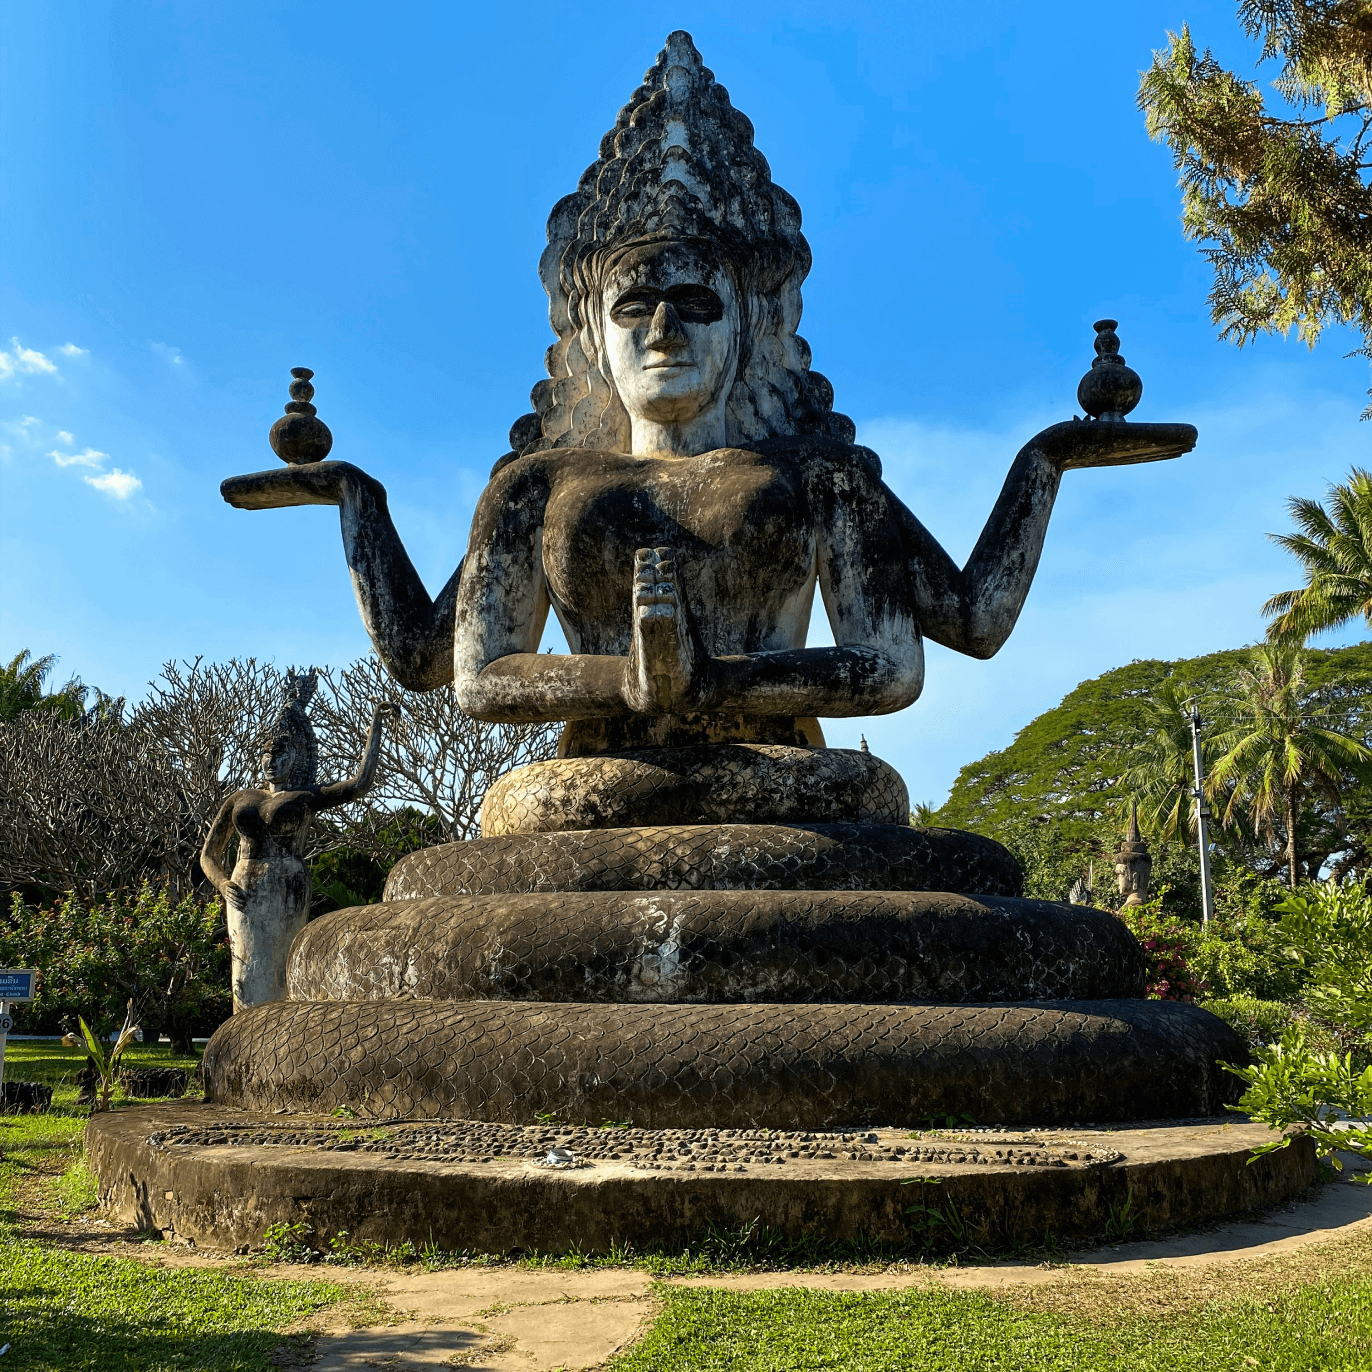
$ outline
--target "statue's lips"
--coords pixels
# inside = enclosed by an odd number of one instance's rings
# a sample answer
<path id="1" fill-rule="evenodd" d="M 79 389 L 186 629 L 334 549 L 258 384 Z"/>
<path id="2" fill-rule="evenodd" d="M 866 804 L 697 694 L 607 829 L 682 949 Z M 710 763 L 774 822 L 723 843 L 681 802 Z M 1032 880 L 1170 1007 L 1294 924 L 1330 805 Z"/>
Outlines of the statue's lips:
<path id="1" fill-rule="evenodd" d="M 692 362 L 672 363 L 674 362 L 663 362 L 665 363 L 648 364 L 642 370 L 687 370 L 694 369 L 696 364 Z"/>

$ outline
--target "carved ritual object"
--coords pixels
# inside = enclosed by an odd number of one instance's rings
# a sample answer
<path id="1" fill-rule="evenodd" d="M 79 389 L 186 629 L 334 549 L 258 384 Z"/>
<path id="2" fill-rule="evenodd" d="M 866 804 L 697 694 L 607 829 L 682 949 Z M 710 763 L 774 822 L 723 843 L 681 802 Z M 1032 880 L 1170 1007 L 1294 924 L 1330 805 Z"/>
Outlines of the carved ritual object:
<path id="1" fill-rule="evenodd" d="M 1126 421 L 1142 391 L 1109 320 L 1097 324 L 1097 362 L 1080 392 L 1087 415 L 1047 427 L 1022 447 L 969 561 L 959 567 L 883 479 L 879 455 L 860 445 L 797 329 L 810 255 L 796 202 L 774 182 L 751 132 L 684 32 L 673 33 L 573 192 L 553 207 L 540 268 L 556 339 L 477 508 L 464 563 L 435 597 L 419 581 L 388 514 L 385 489 L 354 465 L 320 458 L 329 434 L 313 415 L 309 373 L 297 368 L 292 411 L 272 434 L 287 467 L 225 481 L 224 498 L 244 510 L 316 503 L 339 506 L 346 554 L 367 632 L 393 674 L 412 690 L 453 689 L 467 712 L 486 721 L 565 721 L 558 758 L 507 774 L 484 797 L 481 839 L 417 851 L 393 868 L 382 903 L 330 913 L 299 932 L 289 956 L 287 999 L 241 1012 L 215 1034 L 204 1057 L 209 1099 L 250 1109 L 531 1123 L 537 1115 L 665 1128 L 821 1129 L 969 1114 L 983 1125 L 1192 1116 L 1217 1112 L 1235 1092 L 1216 1060 L 1242 1058 L 1242 1046 L 1225 1024 L 1192 1005 L 1145 1000 L 1143 955 L 1122 922 L 1091 907 L 1023 899 L 1020 868 L 1004 848 L 971 834 L 910 827 L 907 789 L 891 767 L 866 751 L 827 748 L 819 719 L 898 712 L 921 694 L 925 637 L 973 657 L 991 657 L 1010 634 L 1033 579 L 1057 490 L 1067 470 L 1175 458 L 1195 445 L 1191 425 Z M 805 646 L 817 590 L 835 646 Z M 570 653 L 538 652 L 549 611 L 558 616 Z"/>

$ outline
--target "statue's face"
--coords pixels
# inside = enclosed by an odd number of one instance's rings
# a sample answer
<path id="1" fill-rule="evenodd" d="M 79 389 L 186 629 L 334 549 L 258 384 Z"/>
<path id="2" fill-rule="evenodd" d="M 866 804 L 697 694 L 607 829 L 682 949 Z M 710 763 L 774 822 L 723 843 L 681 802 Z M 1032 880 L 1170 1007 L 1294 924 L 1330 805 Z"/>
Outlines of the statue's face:
<path id="1" fill-rule="evenodd" d="M 630 416 L 673 425 L 690 424 L 724 401 L 734 380 L 738 362 L 740 323 L 737 297 L 729 274 L 699 245 L 686 242 L 669 242 L 636 248 L 617 260 L 607 275 L 603 298 L 603 334 L 609 368 L 618 394 Z"/>
<path id="2" fill-rule="evenodd" d="M 274 741 L 263 755 L 262 764 L 263 776 L 268 785 L 278 789 L 287 783 L 295 766 L 295 750 L 287 740 Z"/>

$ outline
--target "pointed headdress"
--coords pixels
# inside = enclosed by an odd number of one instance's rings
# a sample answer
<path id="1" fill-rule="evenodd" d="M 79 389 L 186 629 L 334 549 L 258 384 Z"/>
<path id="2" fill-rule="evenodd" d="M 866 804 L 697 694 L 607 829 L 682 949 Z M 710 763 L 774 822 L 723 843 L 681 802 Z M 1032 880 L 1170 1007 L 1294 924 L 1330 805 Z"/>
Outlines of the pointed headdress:
<path id="1" fill-rule="evenodd" d="M 509 437 L 515 453 L 574 446 L 628 450 L 629 419 L 609 379 L 599 335 L 600 273 L 607 259 L 629 245 L 678 238 L 704 240 L 733 274 L 740 302 L 742 332 L 739 368 L 728 402 L 728 442 L 738 444 L 779 436 L 818 432 L 851 443 L 855 429 L 848 417 L 832 412 L 833 392 L 827 379 L 810 369 L 810 348 L 796 332 L 802 311 L 801 286 L 812 261 L 796 201 L 772 181 L 767 161 L 753 145 L 753 126 L 730 102 L 684 30 L 673 34 L 601 144 L 599 159 L 583 173 L 577 191 L 558 202 L 550 217 L 539 273 L 550 300 L 550 322 L 558 337 L 545 356 L 548 377 L 532 389 L 534 413 L 517 420 Z"/>
<path id="2" fill-rule="evenodd" d="M 316 668 L 301 675 L 288 670 L 285 685 L 285 701 L 272 726 L 269 746 L 274 747 L 282 743 L 289 744 L 294 754 L 294 765 L 284 787 L 289 790 L 303 789 L 315 783 L 318 769 L 318 742 L 307 713 L 307 707 L 317 688 L 318 680 Z"/>

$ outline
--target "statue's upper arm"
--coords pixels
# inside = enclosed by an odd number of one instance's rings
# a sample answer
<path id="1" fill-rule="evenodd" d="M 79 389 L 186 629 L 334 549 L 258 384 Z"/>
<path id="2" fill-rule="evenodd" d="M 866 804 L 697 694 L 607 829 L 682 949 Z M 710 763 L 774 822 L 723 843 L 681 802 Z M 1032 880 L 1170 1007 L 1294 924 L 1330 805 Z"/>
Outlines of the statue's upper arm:
<path id="1" fill-rule="evenodd" d="M 965 615 L 965 584 L 963 572 L 928 530 L 888 487 L 883 486 L 908 579 L 914 612 L 925 636 L 956 650 L 962 649 L 962 626 Z"/>
<path id="2" fill-rule="evenodd" d="M 902 547 L 886 490 L 875 468 L 850 452 L 827 458 L 813 474 L 812 495 L 820 509 L 819 570 L 820 585 L 836 643 L 873 643 L 878 639 L 909 633 L 912 628 L 912 605 Z"/>
<path id="3" fill-rule="evenodd" d="M 473 671 L 508 653 L 536 650 L 548 607 L 548 595 L 542 567 L 542 526 L 548 495 L 546 471 L 540 462 L 525 458 L 495 472 L 478 502 L 457 599 L 455 637 L 458 654 Z"/>

